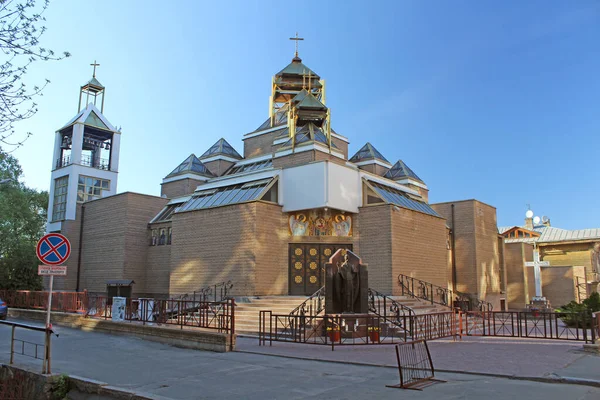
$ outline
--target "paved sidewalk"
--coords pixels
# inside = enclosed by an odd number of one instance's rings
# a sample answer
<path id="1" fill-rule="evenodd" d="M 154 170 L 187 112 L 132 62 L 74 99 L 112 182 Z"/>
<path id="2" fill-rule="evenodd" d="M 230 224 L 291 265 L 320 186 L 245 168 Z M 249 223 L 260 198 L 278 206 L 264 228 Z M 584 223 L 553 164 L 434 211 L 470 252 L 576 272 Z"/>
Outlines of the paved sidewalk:
<path id="1" fill-rule="evenodd" d="M 582 342 L 517 338 L 479 337 L 465 337 L 461 340 L 441 339 L 428 342 L 435 370 L 442 371 L 466 372 L 506 376 L 541 378 L 567 377 L 596 380 L 600 383 L 600 357 L 583 351 Z M 333 352 L 330 346 L 308 345 L 280 342 L 273 342 L 272 346 L 259 346 L 257 338 L 238 338 L 237 351 L 293 357 L 314 360 L 322 360 L 371 365 L 395 367 L 397 364 L 393 345 L 336 346 Z"/>
<path id="2" fill-rule="evenodd" d="M 575 399 L 591 400 L 600 398 L 600 387 L 560 384 L 463 374 L 437 373 L 436 376 L 449 382 L 434 385 L 421 392 L 386 388 L 385 385 L 397 384 L 399 380 L 397 369 L 352 364 L 348 361 L 357 362 L 384 360 L 386 365 L 394 365 L 395 357 L 391 355 L 392 346 L 339 348 L 334 352 L 323 346 L 297 346 L 278 343 L 270 348 L 271 353 L 284 350 L 296 357 L 321 353 L 323 358 L 340 357 L 344 363 L 315 360 L 301 360 L 293 358 L 241 352 L 217 353 L 177 348 L 162 344 L 131 337 L 56 327 L 61 337 L 53 339 L 53 372 L 80 376 L 96 380 L 137 393 L 149 394 L 156 399 L 209 399 L 232 398 L 255 399 L 422 399 L 520 399 L 526 392 L 528 400 Z M 505 358 L 493 360 L 497 365 L 519 356 L 525 365 L 535 365 L 528 358 L 535 348 L 548 349 L 548 358 L 537 358 L 541 362 L 559 362 L 555 368 L 539 368 L 537 374 L 562 373 L 579 377 L 594 375 L 600 371 L 600 357 L 583 355 L 577 349 L 581 344 L 558 343 L 548 344 L 527 344 L 528 353 L 513 350 L 513 344 L 495 343 L 496 350 L 485 355 L 486 343 L 463 341 L 463 343 L 432 342 L 434 362 L 452 358 L 453 349 L 461 350 L 461 359 L 456 364 L 484 365 L 488 362 L 487 357 L 502 353 L 504 347 Z M 0 325 L 0 362 L 8 362 L 10 342 L 10 327 Z M 269 348 L 258 347 L 258 340 L 240 338 L 240 347 L 247 351 L 263 351 Z M 40 371 L 41 362 L 21 356 L 16 356 L 16 364 Z M 34 341 L 40 340 L 31 332 L 22 332 L 17 337 Z M 471 364 L 464 360 L 471 352 L 480 353 Z M 510 365 L 519 365 L 519 360 L 513 359 Z"/>

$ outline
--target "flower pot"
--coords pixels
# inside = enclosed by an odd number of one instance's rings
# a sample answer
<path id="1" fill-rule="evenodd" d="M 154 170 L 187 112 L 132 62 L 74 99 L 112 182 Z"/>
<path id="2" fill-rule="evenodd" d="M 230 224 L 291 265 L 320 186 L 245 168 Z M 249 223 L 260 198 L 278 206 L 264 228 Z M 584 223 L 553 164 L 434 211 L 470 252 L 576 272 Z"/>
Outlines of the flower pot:
<path id="1" fill-rule="evenodd" d="M 329 337 L 332 342 L 340 342 L 340 331 L 329 331 L 328 334 Z"/>
<path id="2" fill-rule="evenodd" d="M 369 333 L 369 337 L 370 341 L 375 343 L 379 343 L 380 339 L 380 335 L 378 331 L 370 331 Z"/>

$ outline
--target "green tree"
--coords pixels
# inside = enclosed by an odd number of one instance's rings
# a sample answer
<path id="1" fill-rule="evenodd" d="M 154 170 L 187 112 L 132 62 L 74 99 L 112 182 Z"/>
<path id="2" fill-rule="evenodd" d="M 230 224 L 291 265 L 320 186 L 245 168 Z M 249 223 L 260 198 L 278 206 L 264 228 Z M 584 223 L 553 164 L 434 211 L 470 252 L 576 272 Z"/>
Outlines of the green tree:
<path id="1" fill-rule="evenodd" d="M 37 275 L 37 269 L 38 261 L 35 252 L 36 243 L 44 233 L 47 213 L 48 195 L 46 191 L 39 192 L 33 189 L 28 188 L 18 181 L 23 173 L 17 159 L 0 149 L 0 289 L 13 289 L 36 290 L 41 289 L 41 279 Z"/>
<path id="2" fill-rule="evenodd" d="M 4 57 L 0 62 L 0 145 L 11 151 L 21 146 L 32 133 L 16 134 L 14 124 L 22 120 L 32 117 L 38 110 L 34 98 L 41 95 L 43 90 L 50 81 L 46 80 L 43 84 L 31 87 L 27 86 L 23 80 L 31 64 L 40 61 L 59 60 L 70 55 L 67 51 L 58 56 L 51 50 L 40 45 L 40 39 L 46 30 L 44 13 L 48 6 L 50 0 L 0 0 L 0 50 Z"/>

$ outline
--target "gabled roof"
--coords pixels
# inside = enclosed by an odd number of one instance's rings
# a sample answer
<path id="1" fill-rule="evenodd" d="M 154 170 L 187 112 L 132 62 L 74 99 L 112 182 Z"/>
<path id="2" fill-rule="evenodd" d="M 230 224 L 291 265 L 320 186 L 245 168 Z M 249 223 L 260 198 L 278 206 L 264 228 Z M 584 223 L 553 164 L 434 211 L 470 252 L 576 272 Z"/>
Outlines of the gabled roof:
<path id="1" fill-rule="evenodd" d="M 60 127 L 59 131 L 64 129 L 76 123 L 81 123 L 85 125 L 92 126 L 98 128 L 107 130 L 116 131 L 114 127 L 92 103 L 90 103 L 74 117 L 61 128 Z"/>
<path id="2" fill-rule="evenodd" d="M 410 178 L 418 181 L 424 183 L 402 160 L 398 160 L 386 173 L 383 177 L 394 180 L 405 178 Z"/>
<path id="3" fill-rule="evenodd" d="M 389 164 L 389 161 L 376 149 L 368 142 L 348 161 L 357 162 L 371 160 L 380 160 L 385 162 Z"/>
<path id="4" fill-rule="evenodd" d="M 201 159 L 217 155 L 224 155 L 238 159 L 242 159 L 243 157 L 223 138 L 221 138 L 203 154 L 200 158 Z"/>
<path id="5" fill-rule="evenodd" d="M 210 178 L 214 176 L 202 162 L 193 154 L 192 154 L 183 161 L 183 162 L 168 175 L 164 179 L 169 178 L 175 176 L 187 173 L 191 173 L 199 175 Z"/>
<path id="6" fill-rule="evenodd" d="M 567 241 L 567 242 L 574 241 L 596 240 L 600 240 L 600 228 L 596 228 L 575 230 L 567 230 L 559 228 L 542 225 L 536 225 L 533 230 L 541 235 L 536 238 L 507 238 L 504 240 L 508 243 L 519 242 L 532 242 L 545 243 Z M 499 227 L 498 229 L 501 234 L 507 233 L 509 231 L 515 228 L 528 229 L 522 226 L 514 226 L 512 227 Z"/>

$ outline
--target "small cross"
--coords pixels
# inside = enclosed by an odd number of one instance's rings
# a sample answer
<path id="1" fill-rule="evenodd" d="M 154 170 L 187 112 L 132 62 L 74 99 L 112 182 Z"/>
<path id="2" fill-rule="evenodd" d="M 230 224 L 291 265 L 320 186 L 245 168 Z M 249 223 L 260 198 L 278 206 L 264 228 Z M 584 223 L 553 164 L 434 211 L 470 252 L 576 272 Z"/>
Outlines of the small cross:
<path id="1" fill-rule="evenodd" d="M 289 40 L 293 40 L 296 41 L 295 46 L 295 57 L 298 57 L 298 41 L 303 40 L 305 39 L 303 38 L 298 37 L 298 32 L 296 32 L 296 36 L 293 38 L 289 38 Z"/>
<path id="2" fill-rule="evenodd" d="M 95 78 L 96 67 L 101 65 L 97 63 L 96 60 L 95 60 L 93 64 L 89 64 L 92 66 L 93 66 L 93 77 Z"/>

